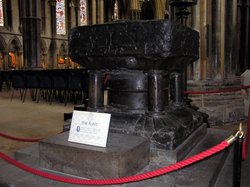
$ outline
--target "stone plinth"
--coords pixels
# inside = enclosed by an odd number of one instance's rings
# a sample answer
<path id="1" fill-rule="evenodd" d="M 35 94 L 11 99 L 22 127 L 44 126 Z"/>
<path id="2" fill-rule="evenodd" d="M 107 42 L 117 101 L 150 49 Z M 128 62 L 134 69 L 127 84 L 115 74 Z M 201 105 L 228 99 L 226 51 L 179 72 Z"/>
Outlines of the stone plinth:
<path id="1" fill-rule="evenodd" d="M 88 178 L 98 178 L 117 177 L 121 177 L 135 174 L 140 170 L 144 168 L 149 162 L 149 142 L 147 139 L 140 137 L 110 133 L 108 138 L 107 147 L 105 148 L 98 147 L 68 142 L 68 132 L 66 132 L 42 141 L 39 145 L 40 166 L 47 169 L 75 175 Z"/>

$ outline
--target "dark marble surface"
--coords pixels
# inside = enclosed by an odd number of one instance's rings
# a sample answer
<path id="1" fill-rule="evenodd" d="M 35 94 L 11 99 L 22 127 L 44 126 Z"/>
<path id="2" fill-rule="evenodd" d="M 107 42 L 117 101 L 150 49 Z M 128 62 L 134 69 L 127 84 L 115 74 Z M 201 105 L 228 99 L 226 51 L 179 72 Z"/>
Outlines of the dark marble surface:
<path id="1" fill-rule="evenodd" d="M 179 69 L 183 70 L 188 64 L 198 59 L 199 57 L 199 36 L 198 32 L 178 24 L 173 23 L 167 20 L 153 20 L 147 21 L 139 20 L 137 21 L 124 21 L 116 23 L 76 27 L 71 30 L 69 34 L 69 55 L 72 60 L 82 65 L 88 69 L 119 69 L 121 68 L 137 70 L 161 69 L 174 70 Z"/>

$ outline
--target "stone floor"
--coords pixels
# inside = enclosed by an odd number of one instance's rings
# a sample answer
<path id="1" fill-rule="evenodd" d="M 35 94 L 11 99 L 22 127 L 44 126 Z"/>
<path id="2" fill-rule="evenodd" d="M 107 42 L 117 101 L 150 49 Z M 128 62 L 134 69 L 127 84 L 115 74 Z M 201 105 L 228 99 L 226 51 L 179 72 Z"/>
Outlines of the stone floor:
<path id="1" fill-rule="evenodd" d="M 0 132 L 12 135 L 13 136 L 29 138 L 46 138 L 61 132 L 63 124 L 63 115 L 65 112 L 69 112 L 73 111 L 74 104 L 69 103 L 65 107 L 63 103 L 52 103 L 52 105 L 42 100 L 38 104 L 33 101 L 28 97 L 24 103 L 21 102 L 18 91 L 16 92 L 12 101 L 10 99 L 11 92 L 3 91 L 0 94 Z M 21 149 L 29 146 L 34 143 L 30 143 L 18 142 L 10 140 L 0 137 L 0 151 L 9 155 L 12 156 L 14 152 Z M 250 180 L 249 176 L 250 172 L 250 157 L 248 160 L 243 162 L 242 169 L 242 186 L 246 187 L 249 186 Z M 238 127 L 238 123 L 237 123 L 214 127 L 213 128 L 225 129 L 230 131 L 234 131 Z M 1 168 L 3 163 L 1 159 L 0 164 L 0 173 L 2 173 Z"/>
<path id="2" fill-rule="evenodd" d="M 68 103 L 65 107 L 63 103 L 58 103 L 54 102 L 50 105 L 49 103 L 42 100 L 38 103 L 32 101 L 28 96 L 24 103 L 20 99 L 19 91 L 15 93 L 13 98 L 11 102 L 11 91 L 8 92 L 4 91 L 0 93 L 0 131 L 4 133 L 19 137 L 36 138 L 40 137 L 45 138 L 58 133 L 62 131 L 63 119 L 63 114 L 66 112 L 72 112 L 74 107 L 72 103 Z M 10 140 L 0 137 L 0 150 L 3 152 L 11 155 L 15 151 L 33 143 L 27 143 L 14 141 Z"/>

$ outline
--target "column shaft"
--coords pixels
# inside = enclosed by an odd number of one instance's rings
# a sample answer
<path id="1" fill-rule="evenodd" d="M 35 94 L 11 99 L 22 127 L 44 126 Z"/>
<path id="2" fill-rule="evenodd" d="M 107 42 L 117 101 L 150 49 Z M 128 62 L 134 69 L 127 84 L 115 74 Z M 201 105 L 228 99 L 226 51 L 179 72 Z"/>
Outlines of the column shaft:
<path id="1" fill-rule="evenodd" d="M 98 71 L 93 71 L 92 69 L 89 73 L 89 95 L 88 108 L 89 106 L 90 110 L 92 109 L 97 110 L 98 108 L 102 108 L 104 105 L 104 98 L 103 81 L 103 77 L 102 72 Z"/>
<path id="2" fill-rule="evenodd" d="M 22 16 L 22 28 L 23 40 L 24 64 L 24 68 L 29 69 L 37 68 L 41 68 L 40 59 L 40 27 L 41 15 L 40 13 L 41 5 L 39 0 L 35 0 L 31 1 L 21 1 L 21 7 L 23 15 Z"/>
<path id="3" fill-rule="evenodd" d="M 231 77 L 235 75 L 236 71 L 236 58 L 237 52 L 235 51 L 236 41 L 236 34 L 237 10 L 237 0 L 232 0 L 228 1 L 225 1 L 226 5 L 225 16 L 226 20 L 225 21 L 225 31 L 226 29 L 225 36 L 225 62 L 227 63 L 225 67 L 225 72 L 227 77 Z"/>
<path id="4" fill-rule="evenodd" d="M 92 24 L 96 24 L 97 23 L 96 20 L 96 0 L 92 0 Z"/>
<path id="5" fill-rule="evenodd" d="M 51 36 L 50 53 L 51 55 L 50 60 L 50 64 L 51 68 L 56 68 L 57 66 L 57 56 L 56 49 L 57 51 L 56 38 L 56 2 L 58 1 L 54 0 L 50 0 L 49 3 L 50 3 L 51 19 Z"/>
<path id="6" fill-rule="evenodd" d="M 163 71 L 157 70 L 149 72 L 148 79 L 148 88 L 149 86 L 148 93 L 148 111 L 154 113 L 159 113 L 164 112 L 166 106 L 168 102 L 168 91 L 167 87 L 168 87 L 165 77 L 166 72 L 165 74 Z"/>
<path id="7" fill-rule="evenodd" d="M 166 0 L 155 0 L 155 19 L 164 19 L 165 15 L 165 12 Z"/>
<path id="8" fill-rule="evenodd" d="M 226 20 L 225 15 L 225 1 L 223 0 L 219 3 L 221 3 L 220 8 L 220 15 L 221 19 L 220 28 L 221 26 L 220 31 L 220 36 L 219 36 L 221 39 L 220 47 L 221 49 L 220 48 L 221 53 L 220 56 L 221 62 L 220 71 L 221 79 L 224 79 L 225 77 L 225 38 L 226 40 L 225 31 L 225 18 Z"/>
<path id="9" fill-rule="evenodd" d="M 99 0 L 99 19 L 98 23 L 100 24 L 104 23 L 104 0 Z"/>
<path id="10" fill-rule="evenodd" d="M 178 105 L 182 103 L 183 103 L 184 94 L 183 93 L 183 74 L 178 72 L 174 72 L 170 74 L 170 96 L 174 103 L 174 104 Z"/>

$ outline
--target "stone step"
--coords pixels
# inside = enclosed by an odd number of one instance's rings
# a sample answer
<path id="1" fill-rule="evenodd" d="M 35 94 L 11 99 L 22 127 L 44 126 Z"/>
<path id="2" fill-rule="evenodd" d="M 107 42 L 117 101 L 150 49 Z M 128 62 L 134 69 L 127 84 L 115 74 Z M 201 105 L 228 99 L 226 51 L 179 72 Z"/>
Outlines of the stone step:
<path id="1" fill-rule="evenodd" d="M 34 143 L 34 144 L 25 148 L 19 150 L 15 152 L 15 156 L 14 154 L 16 160 L 22 160 L 28 157 L 32 158 L 33 159 L 37 159 L 37 162 L 39 162 L 39 153 L 38 148 L 39 150 L 39 145 L 38 143 Z"/>
<path id="2" fill-rule="evenodd" d="M 77 143 L 68 142 L 69 132 L 65 132 L 39 142 L 39 158 L 41 167 L 46 168 L 50 170 L 62 172 L 88 178 L 110 178 L 121 177 L 134 174 L 139 171 L 147 165 L 148 165 L 150 152 L 150 147 L 149 140 L 141 137 L 121 134 L 109 133 L 106 147 L 91 146 Z"/>

